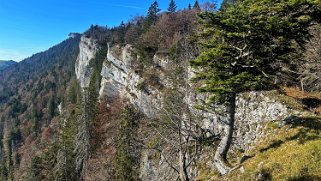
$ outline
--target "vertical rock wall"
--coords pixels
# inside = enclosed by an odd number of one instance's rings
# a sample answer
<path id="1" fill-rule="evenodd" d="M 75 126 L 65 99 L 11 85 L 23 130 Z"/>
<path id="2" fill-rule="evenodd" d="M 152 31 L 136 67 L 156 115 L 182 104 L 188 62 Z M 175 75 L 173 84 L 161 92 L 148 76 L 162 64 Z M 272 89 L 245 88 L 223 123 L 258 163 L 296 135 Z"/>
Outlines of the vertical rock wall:
<path id="1" fill-rule="evenodd" d="M 99 49 L 98 45 L 97 44 L 94 40 L 83 35 L 81 38 L 79 46 L 79 54 L 76 61 L 75 66 L 75 70 L 76 76 L 80 84 L 81 88 L 84 88 L 89 86 L 90 79 L 92 71 L 92 70 L 89 65 L 90 61 L 94 58 Z"/>
<path id="2" fill-rule="evenodd" d="M 116 96 L 119 96 L 126 99 L 135 106 L 148 117 L 154 117 L 163 106 L 164 92 L 148 84 L 143 87 L 140 85 L 146 78 L 135 70 L 135 64 L 139 58 L 133 51 L 133 47 L 127 44 L 124 48 L 117 47 L 112 50 L 109 49 L 101 71 L 102 78 L 100 92 L 100 99 L 110 99 Z M 268 134 L 265 130 L 264 126 L 266 122 L 277 120 L 281 120 L 293 112 L 283 104 L 272 97 L 269 92 L 249 92 L 238 95 L 237 100 L 236 123 L 236 130 L 234 136 L 234 148 L 245 150 L 251 148 L 251 145 Z M 88 87 L 90 78 L 91 70 L 89 67 L 90 60 L 94 58 L 98 48 L 94 41 L 83 36 L 80 45 L 80 52 L 76 64 L 76 75 L 82 87 Z M 185 94 L 184 102 L 188 105 L 190 111 L 204 116 L 203 124 L 204 128 L 208 129 L 212 132 L 219 133 L 223 131 L 222 123 L 215 114 L 203 112 L 195 109 L 196 101 L 200 96 L 196 94 L 192 83 L 186 83 L 188 84 L 181 88 Z M 141 176 L 142 180 L 151 180 L 164 179 L 171 169 L 161 160 L 156 165 L 150 156 L 151 152 L 145 150 L 142 152 L 141 167 Z M 161 82 L 165 88 L 171 88 L 172 84 L 166 74 L 164 70 L 169 70 L 173 63 L 166 57 L 155 55 L 153 59 L 153 64 L 147 69 L 155 70 L 159 77 Z M 193 75 L 193 70 L 185 63 L 183 68 L 188 76 L 180 78 L 187 82 Z M 175 173 L 171 173 L 169 176 L 175 175 Z"/>

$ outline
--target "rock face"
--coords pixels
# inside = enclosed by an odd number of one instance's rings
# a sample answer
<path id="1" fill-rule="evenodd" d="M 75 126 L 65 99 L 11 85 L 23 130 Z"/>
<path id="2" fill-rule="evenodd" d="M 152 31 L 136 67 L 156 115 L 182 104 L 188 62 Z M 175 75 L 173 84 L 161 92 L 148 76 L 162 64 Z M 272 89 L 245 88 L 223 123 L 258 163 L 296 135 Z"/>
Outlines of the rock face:
<path id="1" fill-rule="evenodd" d="M 160 156 L 159 160 L 151 159 L 155 154 L 155 152 L 148 150 L 143 150 L 141 154 L 141 159 L 140 178 L 143 180 L 150 181 L 169 180 L 175 180 L 177 177 L 176 173 L 166 162 L 163 156 Z"/>
<path id="2" fill-rule="evenodd" d="M 124 47 L 118 47 L 108 48 L 107 56 L 103 64 L 101 74 L 102 78 L 100 92 L 99 90 L 100 99 L 111 99 L 114 97 L 119 96 L 126 99 L 135 106 L 148 117 L 154 117 L 163 106 L 164 92 L 146 83 L 144 76 L 135 69 L 139 57 L 133 51 L 132 46 L 127 45 Z M 265 123 L 276 120 L 282 120 L 293 112 L 287 107 L 270 96 L 269 92 L 249 92 L 238 95 L 237 100 L 237 107 L 233 149 L 245 150 L 250 149 L 255 142 L 268 134 L 265 130 Z M 90 39 L 82 36 L 80 46 L 80 52 L 76 64 L 76 74 L 82 88 L 88 87 L 90 78 L 91 70 L 89 66 L 90 60 L 94 58 L 98 50 L 98 46 Z M 157 163 L 151 158 L 153 153 L 145 150 L 142 152 L 140 176 L 142 180 L 161 180 L 175 177 L 175 173 L 170 173 L 170 168 L 161 158 Z M 203 127 L 216 133 L 221 133 L 223 130 L 221 119 L 213 113 L 205 113 L 195 109 L 196 101 L 199 97 L 195 92 L 192 84 L 186 83 L 181 89 L 185 94 L 184 101 L 191 111 L 201 115 L 204 119 L 203 123 Z M 158 70 L 169 70 L 172 65 L 168 57 L 162 57 L 155 54 L 150 68 L 158 77 L 162 85 L 166 88 L 173 86 L 166 73 Z M 192 77 L 193 71 L 186 62 L 183 68 L 186 73 L 185 82 Z"/>
<path id="3" fill-rule="evenodd" d="M 79 54 L 76 61 L 75 66 L 75 70 L 76 76 L 80 84 L 81 88 L 84 88 L 89 86 L 90 79 L 92 71 L 92 70 L 89 65 L 90 61 L 94 58 L 99 49 L 99 48 L 96 42 L 90 38 L 86 37 L 87 36 L 82 36 L 80 41 L 79 48 Z"/>
<path id="4" fill-rule="evenodd" d="M 237 100 L 236 123 L 235 128 L 236 126 L 235 137 L 239 139 L 235 139 L 235 145 L 241 149 L 246 150 L 250 148 L 254 143 L 268 134 L 264 129 L 265 123 L 277 120 L 281 120 L 285 119 L 288 115 L 294 112 L 286 106 L 280 102 L 272 98 L 269 92 L 250 92 L 248 93 L 244 93 L 238 96 Z"/>
<path id="5" fill-rule="evenodd" d="M 102 77 L 100 93 L 100 98 L 111 98 L 115 96 L 120 96 L 130 101 L 134 105 L 142 111 L 146 116 L 151 117 L 155 115 L 157 111 L 161 104 L 161 93 L 147 85 L 144 88 L 140 87 L 140 83 L 142 83 L 143 79 L 133 68 L 134 61 L 138 57 L 133 57 L 132 52 L 132 46 L 128 45 L 121 49 L 121 54 L 117 57 L 113 56 L 114 52 L 108 50 L 107 57 L 103 65 L 101 75 Z"/>
<path id="6" fill-rule="evenodd" d="M 235 127 L 233 144 L 233 148 L 242 150 L 244 151 L 252 148 L 253 144 L 270 133 L 266 131 L 266 123 L 273 121 L 283 120 L 289 115 L 298 113 L 290 109 L 285 105 L 275 99 L 271 97 L 271 93 L 267 91 L 259 91 L 257 92 L 251 92 L 243 93 L 237 96 L 236 104 Z M 195 105 L 195 100 L 190 98 L 195 96 L 189 96 L 188 102 L 191 109 L 204 117 L 204 127 L 211 130 L 211 132 L 216 133 L 224 133 L 223 126 L 224 116 L 219 118 L 216 114 L 206 113 L 200 113 L 192 107 Z M 190 94 L 194 94 L 192 91 Z"/>

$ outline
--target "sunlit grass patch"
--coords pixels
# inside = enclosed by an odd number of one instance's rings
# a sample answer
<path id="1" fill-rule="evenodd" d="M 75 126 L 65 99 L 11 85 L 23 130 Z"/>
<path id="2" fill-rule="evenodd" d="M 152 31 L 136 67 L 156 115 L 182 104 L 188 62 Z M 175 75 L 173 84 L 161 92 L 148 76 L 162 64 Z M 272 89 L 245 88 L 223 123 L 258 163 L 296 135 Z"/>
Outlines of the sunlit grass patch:
<path id="1" fill-rule="evenodd" d="M 321 133 L 320 135 L 321 127 L 321 121 L 320 117 L 305 117 L 299 118 L 292 123 L 276 130 L 275 134 L 270 135 L 257 144 L 256 148 L 247 154 L 255 156 L 247 160 L 234 171 L 226 177 L 231 180 L 237 179 L 242 180 L 321 180 Z"/>

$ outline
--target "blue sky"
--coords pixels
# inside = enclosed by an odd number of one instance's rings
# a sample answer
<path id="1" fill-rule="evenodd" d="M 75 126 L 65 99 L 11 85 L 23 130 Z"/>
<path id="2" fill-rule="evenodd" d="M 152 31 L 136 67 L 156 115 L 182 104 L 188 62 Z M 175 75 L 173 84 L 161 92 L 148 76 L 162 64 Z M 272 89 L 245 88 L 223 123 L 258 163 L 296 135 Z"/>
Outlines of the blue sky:
<path id="1" fill-rule="evenodd" d="M 69 32 L 84 32 L 91 24 L 95 24 L 112 27 L 119 24 L 122 20 L 127 21 L 133 16 L 138 15 L 145 15 L 149 6 L 154 0 L 137 1 L 127 0 L 40 0 L 0 0 L 0 60 L 7 60 L 11 59 L 17 61 L 21 61 L 22 59 L 49 48 L 67 38 Z M 187 7 L 189 3 L 194 4 L 194 0 L 177 0 L 175 1 L 179 9 Z M 170 0 L 157 0 L 162 10 L 167 9 Z M 204 1 L 199 0 L 200 4 Z"/>

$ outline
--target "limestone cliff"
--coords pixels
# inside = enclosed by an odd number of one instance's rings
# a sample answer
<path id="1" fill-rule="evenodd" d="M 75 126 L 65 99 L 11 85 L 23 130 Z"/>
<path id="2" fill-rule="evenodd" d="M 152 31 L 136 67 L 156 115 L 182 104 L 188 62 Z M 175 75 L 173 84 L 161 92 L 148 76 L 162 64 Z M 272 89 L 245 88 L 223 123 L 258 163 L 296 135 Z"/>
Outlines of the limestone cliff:
<path id="1" fill-rule="evenodd" d="M 195 90 L 189 80 L 193 74 L 193 69 L 189 67 L 187 61 L 178 64 L 170 59 L 169 56 L 164 56 L 156 54 L 153 57 L 150 65 L 144 67 L 144 71 L 157 75 L 158 84 L 162 85 L 158 87 L 146 81 L 146 75 L 137 70 L 137 62 L 141 61 L 139 56 L 135 53 L 134 49 L 130 44 L 123 47 L 118 46 L 108 47 L 107 55 L 103 64 L 101 72 L 102 79 L 99 94 L 100 100 L 109 100 L 119 96 L 127 100 L 149 118 L 155 117 L 164 105 L 166 90 L 175 86 L 169 72 L 174 71 L 170 68 L 174 66 L 182 67 L 185 77 L 175 77 L 183 82 L 179 88 L 184 94 L 183 102 L 188 106 L 189 111 L 199 115 L 203 118 L 202 123 L 203 128 L 217 134 L 221 133 L 223 128 L 219 117 L 212 113 L 208 113 L 195 109 L 199 96 L 195 94 Z M 267 123 L 276 120 L 284 120 L 287 116 L 298 114 L 296 111 L 289 108 L 275 97 L 271 92 L 249 92 L 238 95 L 237 102 L 236 129 L 234 136 L 233 150 L 238 150 L 245 151 L 251 149 L 255 143 L 270 133 L 266 128 Z M 142 180 L 167 180 L 175 179 L 175 174 L 162 157 L 155 163 L 152 157 L 153 152 L 146 150 L 142 150 L 140 163 L 141 165 L 140 176 Z M 81 37 L 80 49 L 75 68 L 77 77 L 80 83 L 81 87 L 88 87 L 91 71 L 89 64 L 90 60 L 94 58 L 99 48 L 95 41 L 85 37 Z M 191 169 L 192 179 L 199 173 L 195 165 Z M 210 153 L 205 155 L 198 157 L 199 161 L 211 159 Z"/>
<path id="2" fill-rule="evenodd" d="M 148 85 L 144 88 L 140 88 L 139 85 L 143 80 L 143 77 L 136 72 L 133 67 L 134 66 L 134 62 L 137 58 L 132 53 L 132 48 L 129 44 L 124 47 L 120 49 L 121 53 L 118 57 L 114 57 L 116 53 L 109 50 L 101 72 L 102 77 L 100 93 L 100 98 L 110 98 L 118 95 L 124 98 L 129 100 L 132 104 L 136 106 L 147 116 L 151 117 L 155 115 L 157 111 L 157 109 L 161 107 L 161 92 L 155 89 Z M 157 59 L 156 55 L 153 59 Z"/>
<path id="3" fill-rule="evenodd" d="M 92 68 L 89 65 L 90 62 L 95 56 L 98 51 L 98 46 L 96 42 L 92 39 L 85 36 L 82 36 L 80 41 L 79 48 L 79 52 L 75 65 L 75 70 L 76 76 L 79 81 L 80 85 L 82 88 L 87 87 L 89 86 L 90 76 L 92 72 Z"/>
<path id="4" fill-rule="evenodd" d="M 127 99 L 138 108 L 146 115 L 150 117 L 154 116 L 162 107 L 163 103 L 164 93 L 161 91 L 147 84 L 143 90 L 139 88 L 139 85 L 145 78 L 134 71 L 133 65 L 137 55 L 133 55 L 133 48 L 129 45 L 124 46 L 126 47 L 121 48 L 121 52 L 118 57 L 114 57 L 116 53 L 109 50 L 101 72 L 102 78 L 100 93 L 100 98 L 110 98 L 117 95 Z M 238 96 L 237 102 L 236 127 L 235 137 L 240 138 L 235 141 L 240 148 L 245 149 L 256 140 L 263 136 L 261 123 L 264 123 L 270 121 L 284 119 L 291 111 L 285 105 L 271 97 L 268 92 L 249 92 Z M 194 112 L 200 112 L 193 107 L 198 103 L 196 101 L 197 97 L 191 84 L 181 88 L 186 92 L 184 100 L 186 104 L 188 104 L 190 110 Z M 201 113 L 205 117 L 204 126 L 219 133 L 221 130 L 221 124 L 215 114 L 205 113 Z M 162 57 L 155 55 L 153 59 L 154 66 L 156 66 L 160 69 L 166 70 L 171 66 L 168 57 Z M 169 88 L 172 86 L 165 73 L 162 76 L 165 87 Z M 189 67 L 184 67 L 190 76 L 182 79 L 189 79 L 192 74 L 192 69 Z"/>

